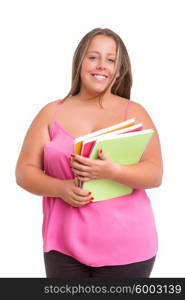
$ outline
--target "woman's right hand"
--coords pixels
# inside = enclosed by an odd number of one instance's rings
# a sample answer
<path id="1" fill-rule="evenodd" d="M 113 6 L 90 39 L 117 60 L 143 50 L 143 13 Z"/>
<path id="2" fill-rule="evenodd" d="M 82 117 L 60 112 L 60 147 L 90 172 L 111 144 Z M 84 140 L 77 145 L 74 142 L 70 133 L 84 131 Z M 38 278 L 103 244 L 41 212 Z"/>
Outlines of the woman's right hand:
<path id="1" fill-rule="evenodd" d="M 85 205 L 86 204 L 91 203 L 93 199 L 90 192 L 83 189 L 79 187 L 77 187 L 77 178 L 70 180 L 63 180 L 61 185 L 59 187 L 59 198 L 62 198 L 64 201 L 72 206 L 76 207 L 80 207 Z"/>

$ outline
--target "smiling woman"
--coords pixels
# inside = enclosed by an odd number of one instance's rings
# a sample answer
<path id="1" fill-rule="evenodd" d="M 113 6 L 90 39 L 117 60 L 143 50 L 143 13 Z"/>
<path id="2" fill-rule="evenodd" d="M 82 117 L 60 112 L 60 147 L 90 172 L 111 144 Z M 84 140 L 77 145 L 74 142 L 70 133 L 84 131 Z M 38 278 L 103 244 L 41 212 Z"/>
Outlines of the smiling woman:
<path id="1" fill-rule="evenodd" d="M 19 186 L 32 193 L 43 196 L 43 245 L 46 273 L 47 277 L 74 278 L 92 277 L 97 278 L 116 278 L 149 277 L 154 263 L 158 247 L 155 222 L 150 202 L 145 189 L 160 186 L 162 178 L 162 161 L 159 137 L 155 126 L 150 116 L 140 104 L 130 100 L 130 94 L 132 83 L 131 67 L 129 57 L 125 46 L 119 36 L 109 29 L 96 28 L 84 36 L 77 47 L 73 57 L 72 80 L 71 88 L 67 96 L 44 106 L 32 122 L 25 137 L 16 167 L 16 179 Z M 155 132 L 139 163 L 132 165 L 115 164 L 100 148 L 98 154 L 100 159 L 94 160 L 73 154 L 73 144 L 75 138 L 103 128 L 117 124 L 130 118 L 135 118 L 139 122 L 143 124 L 143 128 L 153 128 Z M 106 179 L 121 183 L 132 188 L 133 192 L 129 195 L 93 202 L 93 195 L 88 191 L 76 186 L 77 178 L 83 181 Z"/>
<path id="2" fill-rule="evenodd" d="M 96 71 L 95 73 L 90 73 L 91 75 L 95 74 L 102 75 L 105 70 L 111 74 L 105 74 L 108 80 L 106 80 L 103 91 L 103 86 L 101 87 L 101 91 L 96 92 L 96 96 L 99 96 L 99 100 L 101 101 L 101 96 L 105 95 L 108 89 L 114 95 L 116 95 L 130 99 L 130 92 L 132 84 L 132 80 L 131 67 L 130 61 L 127 50 L 122 40 L 116 33 L 109 29 L 96 28 L 85 35 L 81 41 L 76 49 L 73 59 L 72 78 L 72 85 L 71 89 L 67 95 L 64 99 L 66 99 L 70 96 L 78 95 L 81 90 L 81 86 L 82 74 L 84 70 L 88 66 L 93 68 L 93 70 L 88 70 L 93 72 Z M 88 64 L 88 61 L 92 62 L 92 66 L 90 63 Z M 96 68 L 100 71 L 98 73 Z"/>
<path id="3" fill-rule="evenodd" d="M 95 97 L 99 93 L 103 92 L 108 85 L 109 84 L 108 92 L 110 93 L 111 88 L 115 82 L 116 78 L 114 78 L 115 71 L 116 49 L 116 44 L 114 40 L 110 37 L 105 36 L 101 35 L 96 35 L 93 39 L 89 46 L 86 54 L 83 61 L 81 71 L 81 87 L 80 92 L 82 99 L 84 94 L 89 97 Z M 119 76 L 119 74 L 116 75 Z"/>

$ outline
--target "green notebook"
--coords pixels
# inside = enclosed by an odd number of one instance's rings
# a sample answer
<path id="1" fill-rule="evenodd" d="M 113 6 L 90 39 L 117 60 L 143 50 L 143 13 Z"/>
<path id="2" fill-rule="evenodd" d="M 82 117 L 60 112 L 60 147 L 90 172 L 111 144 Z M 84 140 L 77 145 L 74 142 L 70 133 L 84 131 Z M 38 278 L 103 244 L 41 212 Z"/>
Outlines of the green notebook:
<path id="1" fill-rule="evenodd" d="M 98 159 L 98 149 L 101 147 L 105 154 L 111 158 L 114 163 L 130 165 L 131 164 L 135 164 L 139 162 L 155 130 L 152 129 L 141 130 L 141 131 L 126 133 L 115 136 L 111 138 L 106 138 L 100 137 L 96 139 L 96 142 L 88 158 L 94 159 Z M 100 179 L 98 180 L 91 180 L 83 183 L 82 188 L 91 192 L 94 198 L 93 202 L 104 200 L 121 196 L 131 194 L 133 189 L 129 187 L 111 180 Z"/>

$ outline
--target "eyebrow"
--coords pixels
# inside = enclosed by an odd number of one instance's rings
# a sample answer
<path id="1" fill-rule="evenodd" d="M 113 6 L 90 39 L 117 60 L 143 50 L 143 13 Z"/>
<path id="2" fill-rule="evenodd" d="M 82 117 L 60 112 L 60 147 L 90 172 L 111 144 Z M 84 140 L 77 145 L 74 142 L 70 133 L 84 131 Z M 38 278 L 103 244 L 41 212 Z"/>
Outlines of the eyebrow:
<path id="1" fill-rule="evenodd" d="M 86 53 L 95 53 L 100 54 L 100 52 L 98 51 L 90 51 Z M 114 53 L 106 53 L 109 55 L 117 55 Z"/>

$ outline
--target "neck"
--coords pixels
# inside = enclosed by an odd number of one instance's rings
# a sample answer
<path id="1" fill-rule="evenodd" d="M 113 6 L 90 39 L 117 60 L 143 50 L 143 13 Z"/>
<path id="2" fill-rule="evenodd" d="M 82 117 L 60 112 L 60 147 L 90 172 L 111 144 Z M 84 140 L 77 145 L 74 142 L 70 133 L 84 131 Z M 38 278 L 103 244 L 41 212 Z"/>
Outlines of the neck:
<path id="1" fill-rule="evenodd" d="M 90 104 L 91 103 L 97 103 L 95 104 L 99 105 L 100 99 L 100 97 L 96 95 L 98 94 L 92 93 L 83 89 L 82 88 L 78 94 L 78 97 L 80 100 Z M 101 101 L 102 105 L 110 99 L 111 95 L 112 94 L 108 91 L 102 96 L 101 97 Z"/>

